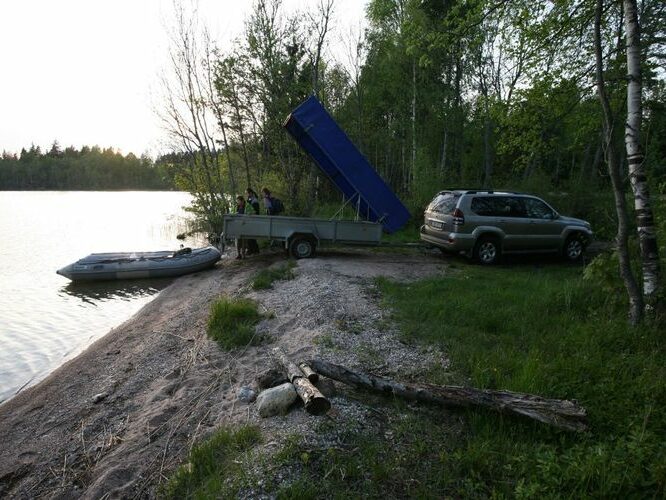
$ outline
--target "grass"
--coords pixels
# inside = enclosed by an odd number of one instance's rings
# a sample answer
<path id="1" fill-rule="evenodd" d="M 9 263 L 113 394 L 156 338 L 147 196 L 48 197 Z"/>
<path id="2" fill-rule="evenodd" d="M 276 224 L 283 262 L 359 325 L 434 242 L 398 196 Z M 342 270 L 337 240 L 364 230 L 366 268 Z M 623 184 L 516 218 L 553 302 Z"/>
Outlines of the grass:
<path id="1" fill-rule="evenodd" d="M 256 290 L 260 290 L 272 288 L 273 282 L 281 280 L 290 280 L 294 278 L 293 270 L 296 266 L 295 262 L 289 261 L 287 264 L 274 268 L 265 269 L 260 271 L 253 277 L 252 284 L 252 288 Z"/>
<path id="2" fill-rule="evenodd" d="M 583 435 L 564 432 L 527 419 L 478 410 L 448 411 L 444 409 L 406 403 L 363 393 L 357 395 L 379 414 L 356 429 L 329 420 L 321 420 L 317 430 L 321 436 L 335 435 L 336 447 L 318 449 L 294 436 L 264 469 L 262 491 L 281 498 L 440 498 L 444 497 L 549 498 L 571 497 L 622 498 L 663 498 L 666 494 L 666 351 L 662 329 L 655 325 L 632 329 L 626 321 L 626 303 L 608 288 L 582 278 L 581 268 L 554 264 L 542 266 L 516 264 L 510 267 L 484 268 L 463 264 L 443 276 L 404 285 L 381 278 L 376 284 L 405 342 L 420 345 L 437 344 L 448 352 L 452 365 L 448 371 L 436 367 L 422 375 L 427 382 L 453 383 L 534 393 L 548 397 L 575 399 L 588 409 L 591 430 Z M 203 478 L 176 492 L 176 496 L 223 497 L 236 495 L 239 490 L 228 489 L 246 479 L 236 459 L 213 479 Z M 178 473 L 187 477 L 194 466 Z M 208 489 L 212 481 L 219 485 L 218 490 Z M 321 344 L 331 341 L 324 335 Z"/>
<path id="3" fill-rule="evenodd" d="M 626 323 L 626 307 L 611 299 L 593 283 L 582 280 L 579 268 L 552 265 L 547 267 L 482 268 L 464 265 L 450 275 L 405 285 L 379 279 L 378 285 L 407 343 L 435 343 L 447 350 L 452 360 L 452 373 L 435 368 L 424 377 L 434 383 L 463 383 L 484 388 L 499 388 L 577 400 L 589 410 L 591 432 L 573 435 L 529 420 L 483 411 L 459 411 L 447 418 L 445 410 L 410 406 L 386 400 L 373 401 L 372 406 L 388 406 L 388 419 L 379 430 L 347 434 L 335 450 L 310 452 L 304 447 L 292 446 L 291 461 L 301 461 L 301 479 L 278 490 L 278 498 L 414 497 L 421 498 L 460 497 L 567 497 L 662 498 L 666 493 L 666 370 L 663 361 L 666 350 L 663 333 L 655 325 L 632 330 Z"/>
<path id="4" fill-rule="evenodd" d="M 208 335 L 215 340 L 225 351 L 255 343 L 259 340 L 256 336 L 255 327 L 261 317 L 254 302 L 247 299 L 238 299 L 222 298 L 212 304 L 207 329 Z"/>
<path id="5" fill-rule="evenodd" d="M 197 498 L 229 498 L 237 496 L 241 481 L 245 474 L 242 464 L 242 456 L 252 449 L 254 445 L 261 441 L 261 435 L 259 429 L 253 426 L 245 426 L 235 430 L 227 429 L 222 429 L 216 432 L 211 438 L 192 448 L 187 464 L 180 467 L 163 487 L 161 492 L 160 497 L 172 499 Z"/>

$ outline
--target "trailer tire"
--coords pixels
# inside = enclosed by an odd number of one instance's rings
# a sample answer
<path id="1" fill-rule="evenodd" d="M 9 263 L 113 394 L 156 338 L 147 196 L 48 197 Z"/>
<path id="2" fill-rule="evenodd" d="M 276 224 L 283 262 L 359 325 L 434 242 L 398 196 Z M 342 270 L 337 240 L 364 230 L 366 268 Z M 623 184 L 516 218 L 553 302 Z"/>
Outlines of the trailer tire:
<path id="1" fill-rule="evenodd" d="M 308 258 L 313 257 L 315 253 L 316 249 L 316 241 L 311 238 L 301 236 L 297 236 L 290 240 L 289 247 L 289 251 L 292 256 L 297 259 Z"/>

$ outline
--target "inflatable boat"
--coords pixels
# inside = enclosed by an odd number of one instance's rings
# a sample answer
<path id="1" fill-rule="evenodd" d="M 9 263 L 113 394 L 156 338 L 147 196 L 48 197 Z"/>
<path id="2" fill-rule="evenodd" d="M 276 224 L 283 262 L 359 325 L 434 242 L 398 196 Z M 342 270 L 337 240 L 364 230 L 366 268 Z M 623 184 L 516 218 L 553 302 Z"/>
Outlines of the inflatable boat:
<path id="1" fill-rule="evenodd" d="M 73 281 L 90 281 L 124 279 L 174 277 L 203 270 L 212 267 L 221 257 L 220 251 L 212 246 L 196 249 L 185 248 L 175 251 L 108 253 L 94 253 L 57 271 L 57 273 Z"/>

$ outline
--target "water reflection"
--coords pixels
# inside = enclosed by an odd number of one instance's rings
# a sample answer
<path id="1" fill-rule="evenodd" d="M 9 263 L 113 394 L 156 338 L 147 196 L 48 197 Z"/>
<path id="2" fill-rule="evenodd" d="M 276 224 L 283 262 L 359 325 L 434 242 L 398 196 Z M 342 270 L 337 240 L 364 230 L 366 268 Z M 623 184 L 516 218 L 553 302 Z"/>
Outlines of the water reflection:
<path id="1" fill-rule="evenodd" d="M 122 300 L 129 301 L 137 298 L 155 295 L 173 282 L 173 278 L 151 278 L 152 279 L 106 281 L 92 282 L 71 282 L 67 284 L 60 289 L 60 294 L 64 294 L 81 299 L 85 303 L 97 306 L 98 303 L 110 300 Z"/>

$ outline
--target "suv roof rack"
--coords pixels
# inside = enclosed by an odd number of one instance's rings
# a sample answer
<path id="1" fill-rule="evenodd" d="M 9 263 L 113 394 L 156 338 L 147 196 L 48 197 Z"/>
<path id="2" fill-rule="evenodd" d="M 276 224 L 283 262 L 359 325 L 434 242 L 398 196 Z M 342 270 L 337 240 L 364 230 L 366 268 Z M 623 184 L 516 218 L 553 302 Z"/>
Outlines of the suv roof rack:
<path id="1" fill-rule="evenodd" d="M 451 188 L 439 192 L 438 194 L 449 192 L 458 192 L 466 194 L 507 194 L 522 195 L 526 193 L 512 191 L 487 189 L 475 188 L 470 189 L 468 188 Z"/>

